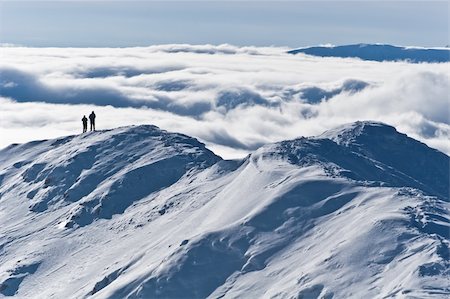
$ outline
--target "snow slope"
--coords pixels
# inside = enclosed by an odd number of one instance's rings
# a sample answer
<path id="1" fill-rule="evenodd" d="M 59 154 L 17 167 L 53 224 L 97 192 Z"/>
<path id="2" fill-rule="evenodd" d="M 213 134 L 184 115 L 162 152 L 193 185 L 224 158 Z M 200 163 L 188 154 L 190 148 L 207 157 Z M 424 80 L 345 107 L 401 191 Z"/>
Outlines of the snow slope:
<path id="1" fill-rule="evenodd" d="M 333 47 L 323 46 L 309 47 L 296 49 L 288 51 L 288 53 L 293 54 L 302 53 L 315 56 L 328 57 L 340 57 L 345 58 L 350 57 L 359 58 L 363 60 L 384 61 L 393 61 L 406 60 L 410 62 L 417 63 L 423 62 L 434 63 L 450 62 L 450 49 L 446 48 L 429 48 L 407 47 L 402 47 L 384 44 L 356 44 L 354 45 L 332 46 Z"/>
<path id="2" fill-rule="evenodd" d="M 222 160 L 194 138 L 161 130 L 153 126 L 128 127 L 12 146 L 0 151 L 0 296 L 16 296 L 22 298 L 359 298 L 447 298 L 450 293 L 450 276 L 449 157 L 396 131 L 393 127 L 373 122 L 358 122 L 331 130 L 313 138 L 303 138 L 266 145 L 242 160 L 230 161 Z"/>

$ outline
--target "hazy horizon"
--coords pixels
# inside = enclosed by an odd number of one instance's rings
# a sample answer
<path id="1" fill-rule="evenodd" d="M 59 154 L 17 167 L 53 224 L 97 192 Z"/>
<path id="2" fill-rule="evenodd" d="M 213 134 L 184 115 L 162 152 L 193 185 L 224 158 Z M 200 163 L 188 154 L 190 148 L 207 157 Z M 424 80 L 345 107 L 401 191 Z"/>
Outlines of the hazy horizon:
<path id="1" fill-rule="evenodd" d="M 230 44 L 238 46 L 285 46 L 291 48 L 324 44 L 382 43 L 406 46 L 443 47 L 449 45 L 449 3 L 444 1 L 397 1 L 389 2 L 315 1 L 265 1 L 261 2 L 249 1 L 165 1 L 103 1 L 99 2 L 73 1 L 17 1 L 0 1 L 0 43 L 11 44 L 32 47 L 128 47 L 167 44 Z"/>

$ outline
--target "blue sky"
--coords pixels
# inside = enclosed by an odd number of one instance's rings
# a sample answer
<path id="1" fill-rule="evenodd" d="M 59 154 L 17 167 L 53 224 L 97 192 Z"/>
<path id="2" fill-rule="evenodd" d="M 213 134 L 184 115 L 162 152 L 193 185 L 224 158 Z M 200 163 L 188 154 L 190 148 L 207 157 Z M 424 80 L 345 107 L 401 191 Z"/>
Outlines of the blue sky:
<path id="1" fill-rule="evenodd" d="M 433 46 L 444 46 L 449 44 L 449 1 L 380 2 L 356 1 L 350 2 L 334 1 L 330 2 L 320 1 L 311 2 L 299 1 L 252 1 L 248 2 L 202 1 L 163 2 L 147 1 L 132 2 L 128 1 L 101 2 L 85 1 L 70 2 L 66 1 L 43 2 L 39 1 L 26 2 L 0 1 L 0 42 L 32 46 L 118 47 L 129 46 L 141 46 L 170 43 L 211 44 L 229 43 L 236 45 L 266 46 L 270 45 L 294 47 L 327 43 L 344 44 L 364 42 L 371 43 L 375 42 L 402 45 Z"/>

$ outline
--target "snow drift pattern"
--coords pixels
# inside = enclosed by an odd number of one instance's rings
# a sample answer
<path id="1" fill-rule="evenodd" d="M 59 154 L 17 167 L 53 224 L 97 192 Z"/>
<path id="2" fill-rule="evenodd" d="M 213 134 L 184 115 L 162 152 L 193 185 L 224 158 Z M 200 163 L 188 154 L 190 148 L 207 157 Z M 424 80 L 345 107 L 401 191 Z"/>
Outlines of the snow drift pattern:
<path id="1" fill-rule="evenodd" d="M 0 151 L 0 291 L 3 296 L 85 298 L 204 298 L 264 297 L 329 298 L 404 296 L 444 298 L 449 295 L 448 278 L 450 274 L 449 197 L 449 157 L 396 131 L 393 127 L 373 122 L 358 122 L 328 131 L 317 137 L 290 140 L 264 146 L 242 160 L 222 160 L 198 141 L 187 136 L 163 131 L 153 126 L 128 127 L 57 139 L 10 146 Z"/>

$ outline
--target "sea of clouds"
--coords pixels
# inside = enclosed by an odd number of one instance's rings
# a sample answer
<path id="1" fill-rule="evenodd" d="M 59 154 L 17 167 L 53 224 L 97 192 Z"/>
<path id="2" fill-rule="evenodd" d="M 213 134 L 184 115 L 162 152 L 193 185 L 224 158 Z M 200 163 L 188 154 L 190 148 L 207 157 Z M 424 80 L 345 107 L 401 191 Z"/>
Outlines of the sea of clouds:
<path id="1" fill-rule="evenodd" d="M 266 143 L 304 136 L 317 135 L 340 124 L 361 120 L 381 121 L 394 126 L 400 131 L 450 155 L 449 63 L 434 64 L 422 63 L 364 61 L 350 58 L 325 58 L 286 54 L 287 48 L 265 47 L 237 47 L 229 45 L 162 45 L 158 46 L 127 48 L 34 48 L 7 46 L 0 47 L 0 148 L 10 144 L 80 133 L 82 116 L 94 110 L 97 115 L 97 129 L 106 129 L 125 125 L 154 124 L 166 130 L 181 132 L 198 138 L 216 153 L 226 158 L 240 157 Z"/>

